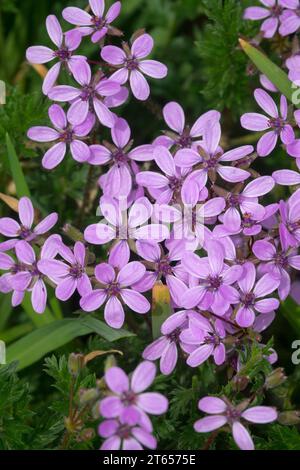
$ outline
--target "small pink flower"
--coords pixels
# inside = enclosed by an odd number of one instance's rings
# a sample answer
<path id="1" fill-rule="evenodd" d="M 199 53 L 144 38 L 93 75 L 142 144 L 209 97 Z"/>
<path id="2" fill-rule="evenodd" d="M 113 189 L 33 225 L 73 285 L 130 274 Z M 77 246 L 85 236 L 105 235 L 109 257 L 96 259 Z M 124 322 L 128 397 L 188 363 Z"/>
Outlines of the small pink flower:
<path id="1" fill-rule="evenodd" d="M 126 83 L 129 79 L 131 89 L 135 98 L 142 101 L 147 100 L 150 94 L 150 88 L 143 74 L 147 75 L 153 78 L 160 79 L 165 78 L 168 72 L 167 67 L 160 62 L 153 60 L 144 60 L 152 51 L 154 43 L 152 37 L 148 34 L 143 34 L 136 39 L 133 43 L 130 52 L 126 52 L 120 48 L 113 46 L 105 46 L 101 52 L 101 57 L 107 62 L 119 68 L 116 72 L 112 74 L 111 79 L 118 82 L 122 85 Z"/>

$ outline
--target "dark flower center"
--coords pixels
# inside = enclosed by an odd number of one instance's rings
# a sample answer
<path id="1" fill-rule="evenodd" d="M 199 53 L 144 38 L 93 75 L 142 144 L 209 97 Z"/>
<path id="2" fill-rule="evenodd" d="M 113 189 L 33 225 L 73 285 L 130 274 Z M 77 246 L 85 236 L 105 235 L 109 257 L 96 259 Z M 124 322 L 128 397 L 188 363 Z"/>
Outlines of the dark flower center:
<path id="1" fill-rule="evenodd" d="M 283 119 L 278 117 L 279 118 L 271 118 L 269 121 L 269 126 L 274 129 L 274 130 L 278 135 L 282 131 L 286 123 Z"/>
<path id="2" fill-rule="evenodd" d="M 137 59 L 133 58 L 130 58 L 126 60 L 125 65 L 126 68 L 131 71 L 134 70 L 138 69 L 139 63 Z"/>
<path id="3" fill-rule="evenodd" d="M 73 140 L 74 136 L 74 132 L 71 130 L 66 130 L 65 132 L 61 133 L 61 135 L 60 139 L 64 142 L 68 144 L 70 144 Z"/>
<path id="4" fill-rule="evenodd" d="M 246 308 L 253 306 L 254 306 L 255 300 L 255 296 L 252 292 L 248 292 L 250 293 L 247 293 L 241 297 L 242 302 Z"/>
<path id="5" fill-rule="evenodd" d="M 22 239 L 26 239 L 31 236 L 32 232 L 30 229 L 22 225 L 18 234 Z"/>
<path id="6" fill-rule="evenodd" d="M 131 437 L 131 427 L 129 425 L 123 424 L 121 425 L 120 425 L 116 433 L 121 439 L 127 439 Z"/>
<path id="7" fill-rule="evenodd" d="M 130 391 L 126 391 L 125 393 L 124 391 L 121 397 L 121 400 L 124 406 L 130 406 L 135 404 L 136 402 L 136 396 L 134 392 Z"/>
<path id="8" fill-rule="evenodd" d="M 55 52 L 55 56 L 59 58 L 62 61 L 66 61 L 70 59 L 73 53 L 66 48 L 61 48 Z"/>
<path id="9" fill-rule="evenodd" d="M 258 223 L 252 219 L 252 214 L 248 213 L 246 213 L 243 215 L 242 226 L 244 228 L 251 228 Z"/>
<path id="10" fill-rule="evenodd" d="M 100 17 L 94 16 L 93 17 L 91 20 L 95 28 L 95 29 L 100 30 L 106 25 L 106 20 Z"/>
<path id="11" fill-rule="evenodd" d="M 84 101 L 88 101 L 93 98 L 96 94 L 94 87 L 90 85 L 87 85 L 82 88 L 81 96 L 81 100 Z"/>
<path id="12" fill-rule="evenodd" d="M 83 274 L 84 273 L 84 269 L 83 266 L 79 265 L 80 264 L 75 264 L 70 267 L 69 272 L 72 277 L 76 279 L 80 278 Z"/>
<path id="13" fill-rule="evenodd" d="M 280 267 L 284 268 L 288 267 L 289 263 L 288 262 L 288 258 L 286 254 L 282 252 L 280 253 L 276 253 L 275 257 L 274 258 L 275 264 Z"/>
<path id="14" fill-rule="evenodd" d="M 167 258 L 162 258 L 157 264 L 156 270 L 158 274 L 165 276 L 169 274 L 172 274 L 172 267 L 170 266 L 170 262 L 168 258 L 166 257 Z"/>
<path id="15" fill-rule="evenodd" d="M 178 326 L 176 329 L 171 332 L 171 333 L 167 335 L 167 338 L 172 342 L 177 343 L 179 342 L 179 338 L 181 333 L 181 330 Z"/>
<path id="16" fill-rule="evenodd" d="M 270 9 L 271 13 L 271 16 L 277 18 L 282 14 L 283 10 L 283 9 L 280 5 L 276 5 L 274 6 Z"/>
<path id="17" fill-rule="evenodd" d="M 117 296 L 120 292 L 120 286 L 117 282 L 113 282 L 107 287 L 106 292 L 108 296 Z"/>
<path id="18" fill-rule="evenodd" d="M 222 278 L 219 276 L 209 276 L 208 280 L 209 284 L 209 287 L 214 290 L 217 290 L 222 284 Z"/>
<path id="19" fill-rule="evenodd" d="M 179 138 L 176 142 L 176 144 L 184 148 L 190 148 L 193 142 L 188 129 L 181 134 Z"/>
<path id="20" fill-rule="evenodd" d="M 112 156 L 116 163 L 127 163 L 129 159 L 126 153 L 124 153 L 122 149 L 118 149 Z"/>
<path id="21" fill-rule="evenodd" d="M 209 159 L 204 161 L 203 164 L 203 168 L 208 169 L 215 169 L 218 163 L 219 157 L 219 155 L 213 155 L 212 157 L 211 155 Z"/>
<path id="22" fill-rule="evenodd" d="M 208 333 L 207 337 L 206 335 L 203 342 L 206 344 L 212 344 L 216 346 L 218 346 L 220 343 L 220 337 L 215 333 Z"/>
<path id="23" fill-rule="evenodd" d="M 238 207 L 240 203 L 240 195 L 232 194 L 230 194 L 228 201 L 230 206 L 233 207 Z"/>
<path id="24" fill-rule="evenodd" d="M 234 422 L 239 420 L 241 415 L 241 413 L 236 409 L 232 407 L 228 407 L 225 413 L 225 415 L 227 418 L 230 424 L 231 424 Z"/>

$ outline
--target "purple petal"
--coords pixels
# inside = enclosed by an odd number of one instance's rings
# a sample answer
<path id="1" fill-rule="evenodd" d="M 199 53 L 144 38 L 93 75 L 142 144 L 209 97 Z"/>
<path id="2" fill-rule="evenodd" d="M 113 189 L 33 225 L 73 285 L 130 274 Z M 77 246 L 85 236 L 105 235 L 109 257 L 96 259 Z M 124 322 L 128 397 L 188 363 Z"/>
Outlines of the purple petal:
<path id="1" fill-rule="evenodd" d="M 264 240 L 260 240 L 255 242 L 252 248 L 253 252 L 258 259 L 265 261 L 269 261 L 273 259 L 276 255 L 276 250 L 275 246 L 271 244 L 271 243 Z"/>
<path id="2" fill-rule="evenodd" d="M 178 358 L 178 352 L 176 342 L 175 344 L 174 342 L 169 344 L 167 348 L 163 351 L 160 362 L 160 369 L 162 374 L 167 375 L 171 374 L 175 368 Z"/>
<path id="3" fill-rule="evenodd" d="M 105 46 L 101 51 L 101 55 L 102 59 L 111 64 L 116 65 L 122 65 L 126 60 L 126 55 L 124 51 L 120 48 L 115 46 Z"/>
<path id="4" fill-rule="evenodd" d="M 111 436 L 115 434 L 118 428 L 118 424 L 117 420 L 112 420 L 114 419 L 110 420 L 107 420 L 101 423 L 98 429 L 99 433 L 100 436 L 106 438 Z"/>
<path id="5" fill-rule="evenodd" d="M 267 274 L 266 274 L 261 278 L 260 278 L 255 287 L 253 291 L 256 297 L 259 298 L 264 297 L 269 294 L 276 290 L 279 284 L 271 275 Z"/>
<path id="6" fill-rule="evenodd" d="M 105 381 L 107 385 L 110 389 L 112 391 L 115 393 L 120 394 L 129 390 L 129 382 L 128 378 L 126 374 L 121 368 L 117 367 L 111 367 L 106 371 L 105 376 Z"/>
<path id="7" fill-rule="evenodd" d="M 150 386 L 154 380 L 156 373 L 156 367 L 153 363 L 148 361 L 144 361 L 135 369 L 132 375 L 131 382 L 131 388 L 133 392 L 138 393 L 142 392 L 150 387 Z"/>
<path id="8" fill-rule="evenodd" d="M 100 448 L 100 450 L 106 451 L 109 450 L 120 450 L 121 442 L 121 438 L 117 436 L 112 436 L 104 441 Z"/>
<path id="9" fill-rule="evenodd" d="M 52 60 L 55 56 L 53 50 L 47 47 L 41 46 L 32 46 L 34 47 L 29 47 L 26 52 L 26 57 L 29 62 L 36 64 L 43 64 L 48 62 Z"/>
<path id="10" fill-rule="evenodd" d="M 54 105 L 51 105 L 48 111 L 48 114 L 51 121 L 55 127 L 61 130 L 64 130 L 67 126 L 67 122 L 66 115 L 62 107 L 56 104 L 52 104 Z"/>
<path id="11" fill-rule="evenodd" d="M 236 321 L 239 326 L 246 328 L 252 326 L 255 320 L 255 316 L 254 311 L 250 308 L 245 307 L 241 307 L 238 311 L 236 317 Z"/>
<path id="12" fill-rule="evenodd" d="M 269 155 L 274 149 L 277 143 L 278 137 L 275 131 L 270 131 L 260 138 L 257 147 L 257 151 L 259 156 L 263 157 Z"/>
<path id="13" fill-rule="evenodd" d="M 152 38 L 149 34 L 144 34 L 140 36 L 133 42 L 131 50 L 132 55 L 136 58 L 142 59 L 150 54 L 153 48 L 154 42 Z"/>
<path id="14" fill-rule="evenodd" d="M 204 137 L 203 135 L 204 139 L 205 147 L 210 155 L 214 155 L 219 145 L 221 137 L 221 127 L 219 121 L 211 121 L 213 122 L 209 122 L 205 130 Z"/>
<path id="15" fill-rule="evenodd" d="M 163 109 L 163 114 L 165 121 L 169 127 L 171 129 L 180 134 L 183 132 L 185 124 L 185 117 L 184 112 L 182 108 L 178 103 L 174 102 L 169 102 Z"/>
<path id="16" fill-rule="evenodd" d="M 81 90 L 76 88 L 72 86 L 59 85 L 54 87 L 49 91 L 48 96 L 51 100 L 62 102 L 68 102 L 74 100 L 80 96 L 81 92 Z"/>
<path id="17" fill-rule="evenodd" d="M 32 290 L 31 299 L 32 304 L 33 308 L 36 312 L 40 314 L 44 313 L 46 307 L 47 297 L 47 292 L 45 284 L 43 280 L 39 279 L 40 280 L 37 280 Z"/>
<path id="18" fill-rule="evenodd" d="M 166 77 L 168 73 L 168 70 L 166 66 L 160 62 L 155 60 L 144 60 L 139 63 L 139 69 L 145 74 L 153 78 L 160 79 L 162 79 Z"/>
<path id="19" fill-rule="evenodd" d="M 278 18 L 268 18 L 268 19 L 264 21 L 261 27 L 261 31 L 262 31 L 265 38 L 272 38 L 276 32 L 279 22 Z"/>
<path id="20" fill-rule="evenodd" d="M 227 418 L 224 416 L 219 415 L 221 416 L 215 415 L 217 416 L 208 416 L 204 418 L 200 419 L 194 423 L 194 427 L 195 431 L 201 433 L 205 433 L 213 431 L 221 427 L 227 423 Z"/>
<path id="21" fill-rule="evenodd" d="M 132 92 L 135 98 L 139 100 L 143 101 L 147 100 L 150 94 L 150 89 L 147 81 L 142 74 L 137 70 L 132 70 L 130 76 L 130 84 Z"/>
<path id="22" fill-rule="evenodd" d="M 275 183 L 273 178 L 269 176 L 263 176 L 254 180 L 248 184 L 242 192 L 243 196 L 250 197 L 258 197 L 266 194 L 271 191 L 274 187 Z"/>
<path id="23" fill-rule="evenodd" d="M 74 159 L 75 160 L 81 163 L 86 161 L 88 160 L 90 156 L 90 152 L 89 147 L 86 143 L 83 142 L 78 140 L 74 140 L 70 145 L 71 153 Z"/>
<path id="24" fill-rule="evenodd" d="M 217 172 L 221 177 L 223 179 L 226 181 L 233 183 L 241 182 L 247 179 L 250 175 L 248 171 L 234 167 L 220 166 L 219 165 L 217 169 Z"/>
<path id="25" fill-rule="evenodd" d="M 88 101 L 84 101 L 84 100 L 79 99 L 73 102 L 68 110 L 67 115 L 68 120 L 73 126 L 77 126 L 83 123 L 86 119 L 88 115 L 89 111 L 89 105 Z"/>
<path id="26" fill-rule="evenodd" d="M 34 215 L 34 211 L 33 206 L 31 200 L 27 197 L 22 197 L 19 202 L 18 204 L 18 208 L 20 220 L 23 226 L 30 229 L 33 223 Z"/>
<path id="27" fill-rule="evenodd" d="M 130 289 L 122 289 L 121 291 L 121 295 L 122 299 L 126 305 L 127 305 L 134 311 L 138 313 L 143 314 L 147 313 L 150 309 L 150 304 L 146 298 L 141 294 L 140 293 Z"/>
<path id="28" fill-rule="evenodd" d="M 274 298 L 267 298 L 269 299 L 264 299 L 256 302 L 255 304 L 255 308 L 258 312 L 263 313 L 268 313 L 272 311 L 277 310 L 279 306 L 279 300 Z"/>
<path id="29" fill-rule="evenodd" d="M 146 447 L 152 449 L 156 449 L 157 443 L 155 437 L 144 429 L 136 427 L 132 429 L 132 433 L 134 437 Z"/>
<path id="30" fill-rule="evenodd" d="M 112 112 L 108 109 L 106 105 L 101 102 L 100 100 L 95 98 L 93 102 L 95 111 L 97 115 L 100 122 L 105 126 L 109 128 L 110 128 L 114 127 L 115 123 L 115 118 Z"/>
<path id="31" fill-rule="evenodd" d="M 59 300 L 64 301 L 68 300 L 73 294 L 75 291 L 77 286 L 77 282 L 75 278 L 68 276 L 68 277 L 61 282 L 60 282 L 55 291 L 56 296 Z"/>
<path id="32" fill-rule="evenodd" d="M 115 396 L 110 396 L 105 398 L 100 401 L 99 410 L 101 414 L 104 418 L 116 418 L 120 416 L 124 408 L 121 401 L 119 397 Z"/>
<path id="33" fill-rule="evenodd" d="M 244 294 L 251 292 L 254 286 L 255 281 L 256 277 L 256 270 L 254 264 L 250 262 L 246 262 L 243 267 L 244 271 L 243 270 L 243 275 L 239 281 L 238 279 L 238 283 L 240 288 Z"/>
<path id="34" fill-rule="evenodd" d="M 256 89 L 254 93 L 255 100 L 262 109 L 264 111 L 270 116 L 274 118 L 278 118 L 278 109 L 276 104 L 273 99 L 265 90 L 261 89 Z"/>
<path id="35" fill-rule="evenodd" d="M 87 227 L 84 232 L 84 237 L 86 241 L 93 244 L 100 245 L 108 243 L 116 237 L 116 230 L 113 228 L 105 224 L 99 223 L 98 224 L 94 224 Z"/>
<path id="36" fill-rule="evenodd" d="M 214 349 L 214 345 L 210 344 L 205 344 L 196 349 L 195 351 L 191 353 L 187 360 L 187 364 L 191 367 L 196 367 L 198 366 L 207 360 L 213 353 Z"/>
<path id="37" fill-rule="evenodd" d="M 46 26 L 48 34 L 52 41 L 59 49 L 62 44 L 63 40 L 63 33 L 60 24 L 55 15 L 49 15 L 46 20 Z"/>
<path id="38" fill-rule="evenodd" d="M 241 124 L 244 129 L 255 131 L 263 131 L 269 129 L 269 118 L 263 115 L 256 113 L 247 113 L 241 116 Z"/>
<path id="39" fill-rule="evenodd" d="M 153 156 L 157 164 L 162 171 L 164 173 L 168 176 L 173 177 L 176 175 L 176 170 L 174 160 L 171 154 L 168 149 L 162 146 L 158 146 L 154 148 L 153 152 Z"/>
<path id="40" fill-rule="evenodd" d="M 263 424 L 272 422 L 276 420 L 278 415 L 276 410 L 274 408 L 266 406 L 256 406 L 250 408 L 246 410 L 242 413 L 242 417 L 248 421 L 252 422 L 253 423 L 258 423 Z"/>
<path id="41" fill-rule="evenodd" d="M 105 291 L 101 289 L 97 289 L 89 293 L 83 297 L 81 298 L 80 303 L 81 308 L 85 311 L 90 312 L 98 310 L 105 301 L 107 297 L 107 295 Z"/>
<path id="42" fill-rule="evenodd" d="M 176 165 L 182 168 L 189 168 L 196 164 L 199 164 L 202 160 L 202 159 L 198 152 L 195 151 L 191 149 L 180 149 L 176 154 L 174 158 Z"/>
<path id="43" fill-rule="evenodd" d="M 118 329 L 122 327 L 125 319 L 125 316 L 123 308 L 121 302 L 115 297 L 110 297 L 105 307 L 104 313 L 104 317 L 107 324 L 113 328 L 114 328 Z"/>
<path id="44" fill-rule="evenodd" d="M 56 82 L 60 72 L 61 68 L 61 63 L 59 62 L 49 69 L 49 70 L 45 78 L 43 83 L 42 90 L 45 95 L 48 95 L 49 91 L 52 89 Z"/>
<path id="45" fill-rule="evenodd" d="M 169 344 L 169 342 L 165 337 L 161 337 L 146 347 L 143 353 L 143 357 L 144 359 L 153 360 L 151 361 L 158 359 L 162 354 L 166 348 Z"/>
<path id="46" fill-rule="evenodd" d="M 57 131 L 51 128 L 47 127 L 40 126 L 36 126 L 29 129 L 27 133 L 28 138 L 35 141 L 40 142 L 51 142 L 56 140 L 59 139 L 60 135 Z"/>
<path id="47" fill-rule="evenodd" d="M 33 249 L 29 243 L 25 241 L 20 241 L 16 244 L 15 248 L 16 254 L 19 261 L 28 265 L 32 265 L 36 262 L 36 257 L 35 253 Z"/>
<path id="48" fill-rule="evenodd" d="M 146 413 L 157 415 L 158 415 L 162 414 L 166 412 L 168 408 L 168 401 L 162 394 L 154 392 L 149 392 L 151 393 L 143 393 L 138 396 L 138 406 L 143 409 Z"/>
<path id="49" fill-rule="evenodd" d="M 39 235 L 46 233 L 57 223 L 58 218 L 58 214 L 57 213 L 54 213 L 50 214 L 39 223 L 34 229 L 34 233 L 38 234 Z"/>
<path id="50" fill-rule="evenodd" d="M 240 422 L 237 421 L 233 423 L 232 430 L 233 437 L 238 447 L 242 450 L 254 450 L 254 445 L 251 437 L 248 431 L 247 430 Z"/>
<path id="51" fill-rule="evenodd" d="M 89 3 L 92 10 L 95 15 L 96 16 L 101 18 L 102 17 L 104 12 L 105 4 L 104 0 L 89 0 Z"/>
<path id="52" fill-rule="evenodd" d="M 122 286 L 130 286 L 135 283 L 139 281 L 143 276 L 144 275 L 146 270 L 145 266 L 140 263 L 141 262 L 133 261 L 128 264 L 122 268 L 117 277 L 117 282 Z"/>
<path id="53" fill-rule="evenodd" d="M 70 23 L 79 26 L 87 26 L 92 24 L 91 21 L 92 18 L 90 14 L 89 14 L 83 10 L 76 7 L 67 7 L 62 11 L 62 15 L 65 20 Z"/>
<path id="54" fill-rule="evenodd" d="M 9 237 L 13 237 L 18 236 L 18 234 L 20 230 L 21 229 L 19 224 L 13 219 L 5 217 L 1 218 L 0 219 L 0 233 L 5 236 Z"/>
<path id="55" fill-rule="evenodd" d="M 211 414 L 216 414 L 223 413 L 226 411 L 227 407 L 226 403 L 221 399 L 216 397 L 203 397 L 198 403 L 198 409 L 202 411 Z"/>
<path id="56" fill-rule="evenodd" d="M 244 16 L 243 14 L 244 19 L 254 20 L 258 20 L 267 18 L 270 14 L 270 12 L 268 9 L 260 7 L 250 7 L 245 9 Z"/>
<path id="57" fill-rule="evenodd" d="M 148 161 L 153 160 L 153 146 L 149 144 L 144 144 L 146 145 L 139 146 L 135 148 L 128 153 L 128 156 L 132 159 L 138 161 Z"/>
<path id="58" fill-rule="evenodd" d="M 59 143 L 50 148 L 45 154 L 42 160 L 42 164 L 44 168 L 50 170 L 54 168 L 59 165 L 65 156 L 66 152 L 66 144 L 63 142 L 59 142 Z"/>
<path id="59" fill-rule="evenodd" d="M 170 290 L 170 293 L 173 299 L 177 305 L 181 305 L 182 300 L 182 296 L 187 292 L 187 286 L 179 279 L 174 276 L 169 275 L 167 278 L 167 284 Z"/>
<path id="60" fill-rule="evenodd" d="M 158 173 L 157 173 L 150 171 L 144 171 L 139 173 L 136 176 L 136 180 L 139 185 L 147 187 L 159 188 L 163 188 L 169 185 L 169 180 L 164 176 Z"/>
<path id="61" fill-rule="evenodd" d="M 112 137 L 113 141 L 118 148 L 123 149 L 128 143 L 129 142 L 131 133 L 130 128 L 126 120 L 119 117 L 116 121 L 115 125 L 112 129 Z"/>
<path id="62" fill-rule="evenodd" d="M 222 162 L 227 161 L 235 161 L 240 159 L 251 154 L 254 150 L 253 146 L 249 145 L 245 146 L 243 146 L 224 153 L 218 160 Z"/>
<path id="63" fill-rule="evenodd" d="M 192 127 L 190 133 L 191 137 L 195 138 L 196 137 L 203 136 L 205 129 L 210 121 L 219 121 L 221 117 L 221 115 L 218 111 L 214 110 L 212 110 L 205 113 L 197 119 L 197 120 Z"/>
<path id="64" fill-rule="evenodd" d="M 96 266 L 95 271 L 95 275 L 97 279 L 99 282 L 105 284 L 103 285 L 107 285 L 111 283 L 115 280 L 115 272 L 114 268 L 110 265 L 106 263 L 101 263 Z"/>

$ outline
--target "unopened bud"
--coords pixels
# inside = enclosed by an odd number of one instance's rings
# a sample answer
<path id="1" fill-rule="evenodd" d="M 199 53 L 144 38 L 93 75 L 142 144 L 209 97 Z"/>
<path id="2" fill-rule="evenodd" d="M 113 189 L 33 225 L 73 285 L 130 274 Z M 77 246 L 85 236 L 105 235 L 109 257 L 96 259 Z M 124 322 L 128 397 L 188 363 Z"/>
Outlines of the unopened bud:
<path id="1" fill-rule="evenodd" d="M 95 433 L 93 429 L 92 428 L 89 428 L 85 429 L 81 432 L 80 433 L 76 438 L 77 442 L 84 442 L 89 441 L 95 437 Z"/>
<path id="2" fill-rule="evenodd" d="M 82 233 L 76 228 L 74 227 L 70 224 L 65 224 L 63 228 L 63 232 L 72 240 L 76 242 L 79 241 L 84 242 L 84 237 Z"/>
<path id="3" fill-rule="evenodd" d="M 268 389 L 272 389 L 279 386 L 280 385 L 285 381 L 287 377 L 285 376 L 283 368 L 278 368 L 274 370 L 266 377 L 265 386 Z"/>
<path id="4" fill-rule="evenodd" d="M 69 356 L 68 361 L 68 367 L 69 373 L 75 377 L 79 375 L 80 372 L 84 366 L 84 355 L 82 354 L 71 353 Z"/>
<path id="5" fill-rule="evenodd" d="M 238 376 L 238 375 L 234 377 L 233 382 L 233 386 L 236 391 L 240 392 L 246 389 L 249 383 L 249 377 L 245 376 Z"/>
<path id="6" fill-rule="evenodd" d="M 104 368 L 105 372 L 112 367 L 113 367 L 117 365 L 116 360 L 114 355 L 108 355 L 106 359 Z"/>
<path id="7" fill-rule="evenodd" d="M 300 411 L 294 410 L 293 411 L 289 411 L 280 413 L 278 417 L 278 422 L 283 425 L 296 425 L 300 424 Z"/>
<path id="8" fill-rule="evenodd" d="M 99 391 L 95 388 L 91 388 L 93 389 L 81 389 L 80 392 L 80 402 L 83 406 L 84 405 L 92 401 L 94 401 L 98 399 L 99 397 Z"/>

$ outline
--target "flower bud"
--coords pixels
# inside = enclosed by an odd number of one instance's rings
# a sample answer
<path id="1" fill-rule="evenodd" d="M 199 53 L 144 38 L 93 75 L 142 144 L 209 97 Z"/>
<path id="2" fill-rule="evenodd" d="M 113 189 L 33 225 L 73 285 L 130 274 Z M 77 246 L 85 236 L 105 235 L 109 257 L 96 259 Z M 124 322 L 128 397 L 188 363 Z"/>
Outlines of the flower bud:
<path id="1" fill-rule="evenodd" d="M 65 224 L 63 228 L 63 232 L 72 240 L 75 242 L 79 241 L 84 242 L 84 237 L 82 233 L 76 228 L 69 224 Z"/>
<path id="2" fill-rule="evenodd" d="M 80 392 L 80 403 L 83 405 L 87 404 L 88 402 L 92 402 L 98 399 L 99 397 L 99 391 L 95 388 L 91 388 L 93 389 L 81 389 Z"/>
<path id="3" fill-rule="evenodd" d="M 274 370 L 266 377 L 265 383 L 265 387 L 268 389 L 272 389 L 282 384 L 286 379 L 287 378 L 284 373 L 284 369 L 282 368 L 278 368 Z"/>
<path id="4" fill-rule="evenodd" d="M 79 375 L 80 372 L 84 366 L 84 355 L 82 354 L 71 353 L 69 356 L 68 363 L 68 367 L 69 373 L 75 377 Z"/>
<path id="5" fill-rule="evenodd" d="M 278 417 L 278 422 L 283 425 L 296 425 L 300 424 L 300 411 L 294 410 L 293 411 L 289 411 L 280 413 Z"/>

